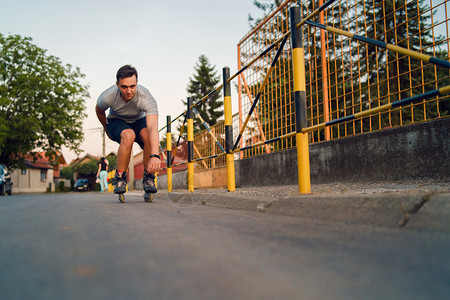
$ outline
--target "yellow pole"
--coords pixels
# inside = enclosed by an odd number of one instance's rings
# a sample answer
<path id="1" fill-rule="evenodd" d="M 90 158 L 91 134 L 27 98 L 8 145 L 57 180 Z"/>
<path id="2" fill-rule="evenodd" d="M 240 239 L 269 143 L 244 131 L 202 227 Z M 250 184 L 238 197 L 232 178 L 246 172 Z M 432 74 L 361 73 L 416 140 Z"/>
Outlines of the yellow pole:
<path id="1" fill-rule="evenodd" d="M 172 176 L 172 167 L 167 169 L 167 176 L 168 184 L 167 186 L 168 192 L 172 192 L 172 179 L 173 181 Z"/>
<path id="2" fill-rule="evenodd" d="M 229 192 L 235 191 L 235 172 L 233 148 L 233 131 L 232 124 L 233 126 L 232 113 L 231 90 L 231 86 L 228 80 L 230 77 L 230 69 L 226 66 L 223 70 L 224 111 L 225 119 L 226 156 L 227 166 L 227 187 Z"/>
<path id="3" fill-rule="evenodd" d="M 194 131 L 193 127 L 192 108 L 191 110 L 192 102 L 192 98 L 188 96 L 187 103 L 187 115 L 188 147 L 188 191 L 193 193 L 194 189 L 194 172 L 193 151 Z"/>
<path id="4" fill-rule="evenodd" d="M 324 122 L 329 122 L 329 107 L 328 86 L 327 63 L 326 53 L 325 30 L 320 30 L 321 58 L 322 79 L 323 97 L 323 108 Z M 326 142 L 330 140 L 330 128 L 326 127 L 324 130 L 325 138 Z M 324 23 L 324 13 L 322 10 L 319 15 L 320 23 Z M 321 8 L 323 4 L 323 0 L 319 0 L 319 5 Z"/>
<path id="5" fill-rule="evenodd" d="M 301 30 L 298 29 L 296 24 L 300 22 L 300 7 L 291 7 L 290 10 L 291 35 L 292 53 L 293 58 L 294 92 L 296 119 L 296 135 L 297 155 L 298 171 L 299 193 L 302 194 L 307 194 L 311 193 L 310 180 L 310 172 L 309 151 L 308 134 L 301 132 L 303 128 L 307 127 L 306 94 L 304 54 L 302 42 Z"/>
<path id="6" fill-rule="evenodd" d="M 113 192 L 114 188 L 113 184 L 112 184 L 115 172 L 115 170 L 108 172 L 108 190 L 109 192 Z"/>
<path id="7" fill-rule="evenodd" d="M 166 145 L 167 152 L 167 158 L 166 162 L 167 166 L 167 188 L 168 192 L 172 192 L 172 168 L 171 164 L 172 160 L 172 143 L 171 122 L 171 116 L 167 116 L 167 137 L 166 135 L 167 142 L 167 147 Z"/>

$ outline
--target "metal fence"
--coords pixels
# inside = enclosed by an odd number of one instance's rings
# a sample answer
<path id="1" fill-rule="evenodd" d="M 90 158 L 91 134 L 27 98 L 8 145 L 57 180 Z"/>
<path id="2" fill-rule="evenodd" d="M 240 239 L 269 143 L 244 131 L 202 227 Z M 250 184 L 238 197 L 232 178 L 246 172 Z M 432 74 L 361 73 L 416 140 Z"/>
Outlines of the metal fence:
<path id="1" fill-rule="evenodd" d="M 320 142 L 449 116 L 450 76 L 447 1 L 436 3 L 425 1 L 360 1 L 355 4 L 344 1 L 333 0 L 313 2 L 286 0 L 239 42 L 238 72 L 230 77 L 229 67 L 223 69 L 223 84 L 196 102 L 189 96 L 186 111 L 177 117 L 174 121 L 184 115 L 187 122 L 187 161 L 168 165 L 168 190 L 171 190 L 172 167 L 188 164 L 188 191 L 194 191 L 194 169 L 206 169 L 227 165 L 228 191 L 235 191 L 234 159 L 297 147 L 299 187 L 299 193 L 310 193 L 309 154 L 308 143 Z M 195 107 L 223 88 L 225 121 L 217 124 L 207 124 L 201 119 L 207 130 L 193 136 L 193 114 L 197 114 Z M 231 81 L 238 76 L 239 116 L 231 116 Z M 168 137 L 167 162 L 172 161 L 170 121 L 168 116 L 167 132 Z M 300 3 L 300 7 L 291 7 Z"/>
<path id="2" fill-rule="evenodd" d="M 207 129 L 194 135 L 194 141 L 193 145 L 194 151 L 194 159 L 209 157 L 213 156 L 220 153 L 224 152 L 211 136 Z M 205 159 L 199 162 L 195 162 L 195 170 L 201 170 L 219 167 L 226 165 L 226 156 L 219 156 L 221 157 Z M 221 145 L 225 145 L 225 121 L 221 121 L 209 127 L 211 131 Z M 233 135 L 237 137 L 238 127 L 238 113 L 233 116 L 233 127 L 234 131 Z"/>
<path id="3" fill-rule="evenodd" d="M 441 67 L 341 35 L 305 24 L 302 29 L 305 57 L 308 127 L 341 118 L 426 92 L 450 84 L 449 70 Z M 449 46 L 449 1 L 416 0 L 412 1 L 364 1 L 336 1 L 317 17 L 317 22 L 362 36 L 448 60 Z M 240 142 L 240 148 L 277 137 L 295 131 L 295 113 L 293 95 L 293 84 L 291 46 L 289 41 L 276 65 Z M 392 109 L 312 131 L 309 137 L 309 143 L 325 141 L 449 116 L 450 101 L 439 95 L 417 103 Z M 252 60 L 289 30 L 289 7 L 300 4 L 302 16 L 306 16 L 322 5 L 322 1 L 291 1 L 287 0 L 273 11 L 238 43 L 238 70 Z M 239 106 L 239 128 L 241 128 L 243 116 L 247 115 L 276 51 L 272 49 L 261 59 L 240 74 L 238 80 Z M 292 137 L 241 152 L 241 158 L 294 147 L 296 139 Z"/>

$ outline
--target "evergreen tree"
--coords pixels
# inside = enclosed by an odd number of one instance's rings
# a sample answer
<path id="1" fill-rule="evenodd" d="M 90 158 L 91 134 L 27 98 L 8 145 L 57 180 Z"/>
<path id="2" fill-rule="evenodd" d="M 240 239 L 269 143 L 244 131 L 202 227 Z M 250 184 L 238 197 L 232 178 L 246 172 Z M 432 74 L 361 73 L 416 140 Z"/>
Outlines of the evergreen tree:
<path id="1" fill-rule="evenodd" d="M 187 89 L 188 95 L 194 98 L 194 103 L 201 99 L 216 88 L 220 80 L 220 76 L 218 75 L 214 65 L 212 67 L 208 59 L 205 55 L 200 55 L 199 59 L 194 68 L 195 69 L 195 73 L 192 78 L 189 78 L 189 83 Z M 196 107 L 197 110 L 205 122 L 210 126 L 215 125 L 223 115 L 223 101 L 220 101 L 221 95 L 218 91 Z M 194 132 L 198 132 L 204 130 L 202 123 L 198 118 L 194 118 Z M 187 106 L 187 102 L 183 100 L 184 105 Z"/>
<path id="2" fill-rule="evenodd" d="M 369 58 L 361 60 L 362 68 L 368 71 L 368 86 L 375 83 L 380 87 L 370 89 L 366 95 L 372 99 L 380 99 L 380 105 L 417 95 L 436 88 L 436 79 L 439 87 L 449 84 L 449 73 L 447 69 L 428 64 L 413 58 L 409 58 L 391 51 L 381 51 L 371 44 L 360 48 L 360 57 Z M 422 30 L 430 27 L 431 19 L 431 14 L 421 14 L 419 18 L 417 13 L 429 10 L 429 6 L 422 0 L 407 6 L 404 1 L 396 0 L 376 0 L 366 5 L 366 24 L 374 24 L 366 29 L 367 37 L 379 40 L 430 55 L 444 59 L 448 59 L 448 52 L 437 49 L 433 54 L 433 41 L 438 44 L 444 39 L 440 36 L 432 36 L 433 32 L 429 30 Z M 437 104 L 430 103 L 429 105 L 414 106 L 414 109 L 408 108 L 402 109 L 401 113 L 392 113 L 390 118 L 382 118 L 381 127 L 400 125 L 400 119 L 407 122 L 423 120 L 425 113 L 427 118 L 437 117 Z M 391 95 L 389 99 L 384 95 L 379 95 L 378 90 L 389 91 Z M 383 67 L 378 69 L 376 62 Z M 363 20 L 358 25 L 363 26 Z"/>
<path id="3" fill-rule="evenodd" d="M 249 14 L 248 17 L 248 21 L 251 28 L 253 28 L 257 25 L 258 25 L 261 20 L 264 19 L 265 15 L 281 4 L 282 0 L 264 0 L 262 1 L 254 0 L 254 4 L 258 9 L 262 11 L 264 17 L 260 18 L 256 18 Z"/>

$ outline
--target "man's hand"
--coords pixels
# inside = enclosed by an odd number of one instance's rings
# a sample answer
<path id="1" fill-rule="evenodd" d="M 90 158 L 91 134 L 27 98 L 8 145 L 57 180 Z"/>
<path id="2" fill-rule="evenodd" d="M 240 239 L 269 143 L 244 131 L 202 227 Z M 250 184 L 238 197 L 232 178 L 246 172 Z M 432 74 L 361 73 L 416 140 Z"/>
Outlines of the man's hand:
<path id="1" fill-rule="evenodd" d="M 160 159 L 159 159 L 156 157 L 151 157 L 148 163 L 148 166 L 147 170 L 151 173 L 155 173 L 160 170 L 161 163 Z"/>
<path id="2" fill-rule="evenodd" d="M 158 128 L 158 115 L 147 115 L 146 117 L 147 131 L 149 135 L 150 145 L 150 153 L 151 153 L 155 154 L 159 152 L 159 136 L 157 128 Z M 159 171 L 161 164 L 161 160 L 157 157 L 150 157 L 147 170 L 152 173 Z"/>

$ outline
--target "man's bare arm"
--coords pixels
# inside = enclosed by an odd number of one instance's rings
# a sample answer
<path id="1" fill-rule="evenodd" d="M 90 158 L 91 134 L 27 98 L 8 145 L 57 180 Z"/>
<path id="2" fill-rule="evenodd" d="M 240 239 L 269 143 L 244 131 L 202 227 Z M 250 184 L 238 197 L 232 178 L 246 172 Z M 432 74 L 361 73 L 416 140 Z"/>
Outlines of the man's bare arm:
<path id="1" fill-rule="evenodd" d="M 147 117 L 146 115 L 147 130 L 149 135 L 151 148 L 150 149 L 150 154 L 158 154 L 159 152 L 159 144 L 158 121 L 158 115 L 148 115 Z M 161 162 L 157 157 L 153 157 L 149 159 L 148 168 L 149 172 L 153 173 L 157 172 L 160 168 Z"/>
<path id="2" fill-rule="evenodd" d="M 103 127 L 106 128 L 106 114 L 104 110 L 102 109 L 97 105 L 96 106 L 96 113 L 99 120 Z"/>
<path id="3" fill-rule="evenodd" d="M 105 110 L 101 109 L 97 104 L 96 106 L 96 112 L 97 116 L 105 131 L 108 136 L 109 137 L 110 137 L 106 129 L 106 115 Z"/>

